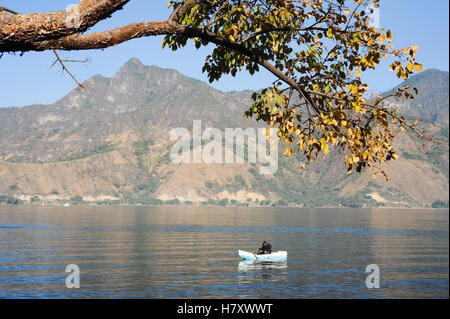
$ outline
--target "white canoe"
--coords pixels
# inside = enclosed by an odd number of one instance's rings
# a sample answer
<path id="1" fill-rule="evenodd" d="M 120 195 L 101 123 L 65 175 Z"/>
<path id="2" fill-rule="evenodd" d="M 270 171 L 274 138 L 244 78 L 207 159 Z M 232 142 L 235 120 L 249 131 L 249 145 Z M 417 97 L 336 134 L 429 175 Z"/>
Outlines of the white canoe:
<path id="1" fill-rule="evenodd" d="M 270 254 L 256 254 L 249 252 L 241 250 L 238 250 L 238 253 L 241 258 L 248 260 L 278 260 L 287 259 L 287 252 L 285 251 L 280 251 L 274 252 Z"/>

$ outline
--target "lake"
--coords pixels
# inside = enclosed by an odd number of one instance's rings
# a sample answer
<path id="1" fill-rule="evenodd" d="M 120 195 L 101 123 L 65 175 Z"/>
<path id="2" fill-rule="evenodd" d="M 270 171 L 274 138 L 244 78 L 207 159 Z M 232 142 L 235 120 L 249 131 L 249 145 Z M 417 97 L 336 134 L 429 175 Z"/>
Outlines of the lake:
<path id="1" fill-rule="evenodd" d="M 64 207 L 0 206 L 0 298 L 449 298 L 449 209 L 332 209 L 181 207 L 98 207 L 80 206 Z M 264 240 L 270 241 L 274 250 L 288 250 L 288 261 L 267 263 L 241 261 L 237 254 L 238 249 L 254 251 Z M 80 270 L 80 288 L 66 288 L 66 266 L 70 264 L 77 264 Z M 379 288 L 366 288 L 366 266 L 375 263 L 379 268 Z"/>

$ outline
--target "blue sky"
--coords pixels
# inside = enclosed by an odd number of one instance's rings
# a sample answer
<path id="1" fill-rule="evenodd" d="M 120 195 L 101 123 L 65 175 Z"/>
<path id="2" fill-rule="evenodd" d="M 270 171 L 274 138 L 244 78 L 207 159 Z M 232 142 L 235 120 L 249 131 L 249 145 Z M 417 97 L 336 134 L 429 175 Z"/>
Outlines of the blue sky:
<path id="1" fill-rule="evenodd" d="M 449 71 L 449 0 L 424 1 L 420 0 L 380 0 L 381 25 L 393 31 L 395 47 L 405 47 L 415 44 L 419 45 L 418 61 L 423 64 L 425 69 L 434 68 Z M 109 77 L 113 76 L 126 61 L 132 57 L 137 57 L 145 64 L 175 69 L 184 74 L 207 82 L 207 76 L 201 72 L 205 56 L 211 51 L 206 48 L 199 50 L 190 45 L 176 52 L 166 49 L 161 49 L 162 37 L 153 37 L 134 40 L 103 51 L 60 52 L 60 56 L 75 59 L 89 58 L 91 62 L 87 64 L 74 64 L 69 67 L 81 82 L 96 74 L 101 74 Z M 51 68 L 54 58 L 50 52 L 35 53 L 29 52 L 22 56 L 5 54 L 0 60 L 0 106 L 22 106 L 34 104 L 47 104 L 55 102 L 75 88 L 74 82 L 57 67 Z M 132 22 L 163 20 L 171 13 L 167 7 L 168 0 L 131 0 L 122 11 L 116 13 L 109 19 L 100 23 L 88 32 L 100 31 L 125 25 Z M 238 74 L 235 78 L 228 76 L 213 84 L 215 88 L 225 91 L 262 88 L 270 84 L 275 79 L 268 72 L 263 71 L 253 77 L 244 72 Z M 78 1 L 74 0 L 0 0 L 0 5 L 25 13 L 54 11 L 63 9 Z M 363 79 L 367 81 L 373 91 L 382 92 L 400 83 L 393 73 L 387 70 L 389 64 L 385 63 L 376 71 L 363 73 Z"/>

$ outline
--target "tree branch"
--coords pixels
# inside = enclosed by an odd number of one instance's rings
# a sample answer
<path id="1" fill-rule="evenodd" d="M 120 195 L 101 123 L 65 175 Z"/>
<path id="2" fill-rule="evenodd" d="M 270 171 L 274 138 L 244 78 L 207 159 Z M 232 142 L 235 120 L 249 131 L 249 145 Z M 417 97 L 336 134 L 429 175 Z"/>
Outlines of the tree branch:
<path id="1" fill-rule="evenodd" d="M 385 97 L 374 104 L 366 103 L 362 103 L 360 104 L 380 111 L 385 112 L 395 119 L 400 122 L 402 126 L 407 129 L 419 136 L 422 140 L 426 140 L 432 142 L 444 145 L 449 145 L 449 143 L 443 141 L 437 140 L 427 136 L 415 128 L 414 125 L 409 124 L 405 119 L 391 111 L 386 108 L 378 106 L 379 102 L 387 98 L 395 96 L 391 95 Z M 316 95 L 336 101 L 346 101 L 342 98 L 338 97 L 329 95 L 324 93 L 313 91 L 308 91 L 306 92 L 312 95 Z"/>
<path id="2" fill-rule="evenodd" d="M 234 50 L 249 57 L 300 93 L 301 97 L 307 101 L 317 114 L 320 114 L 319 108 L 316 106 L 309 93 L 300 87 L 297 83 L 264 59 L 245 47 L 242 43 L 227 39 L 207 30 L 188 27 L 172 21 L 167 20 L 160 22 L 160 21 L 137 23 L 133 23 L 123 27 L 107 31 L 88 34 L 76 34 L 59 39 L 29 43 L 26 47 L 22 47 L 22 51 L 37 51 L 52 50 L 56 49 L 61 50 L 79 50 L 102 49 L 116 45 L 136 38 L 152 36 L 175 34 L 187 36 L 191 38 L 201 38 L 207 40 L 212 43 Z M 199 0 L 192 0 L 191 5 Z M 178 9 L 177 16 L 182 10 Z M 0 46 L 0 53 L 2 48 Z"/>
<path id="3" fill-rule="evenodd" d="M 79 4 L 65 10 L 55 12 L 27 14 L 19 14 L 11 15 L 0 12 L 0 52 L 13 52 L 22 51 L 21 48 L 29 46 L 30 43 L 55 39 L 83 32 L 100 21 L 105 19 L 115 12 L 121 9 L 130 0 L 81 0 Z"/>
<path id="4" fill-rule="evenodd" d="M 42 51 L 55 49 L 68 51 L 73 50 L 81 50 L 102 49 L 117 45 L 124 42 L 137 38 L 162 35 L 177 34 L 181 34 L 185 31 L 186 27 L 170 21 L 156 21 L 152 22 L 133 23 L 120 28 L 89 34 L 76 34 L 61 38 L 52 40 L 28 43 L 25 47 L 22 48 L 22 51 Z M 0 46 L 0 52 L 2 52 L 2 48 Z"/>
<path id="5" fill-rule="evenodd" d="M 77 83 L 78 87 L 85 89 L 85 85 L 84 87 L 76 78 L 68 69 L 65 65 L 64 62 L 66 62 L 62 60 L 56 51 L 57 50 L 53 50 L 53 52 L 57 59 L 53 65 L 57 62 L 59 62 L 63 70 L 64 71 L 72 78 L 75 83 Z"/>
<path id="6" fill-rule="evenodd" d="M 15 11 L 5 7 L 1 6 L 0 7 L 0 12 L 4 11 L 5 12 L 13 14 L 19 14 L 19 13 Z"/>

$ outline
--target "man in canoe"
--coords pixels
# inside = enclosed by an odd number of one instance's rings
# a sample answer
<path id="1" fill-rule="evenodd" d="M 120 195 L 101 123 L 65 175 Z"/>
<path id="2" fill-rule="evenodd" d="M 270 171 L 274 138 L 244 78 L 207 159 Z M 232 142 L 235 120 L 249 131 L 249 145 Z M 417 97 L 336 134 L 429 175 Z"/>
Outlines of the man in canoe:
<path id="1" fill-rule="evenodd" d="M 271 254 L 272 252 L 272 248 L 270 243 L 266 241 L 265 240 L 262 244 L 262 247 L 257 250 L 257 254 Z"/>

